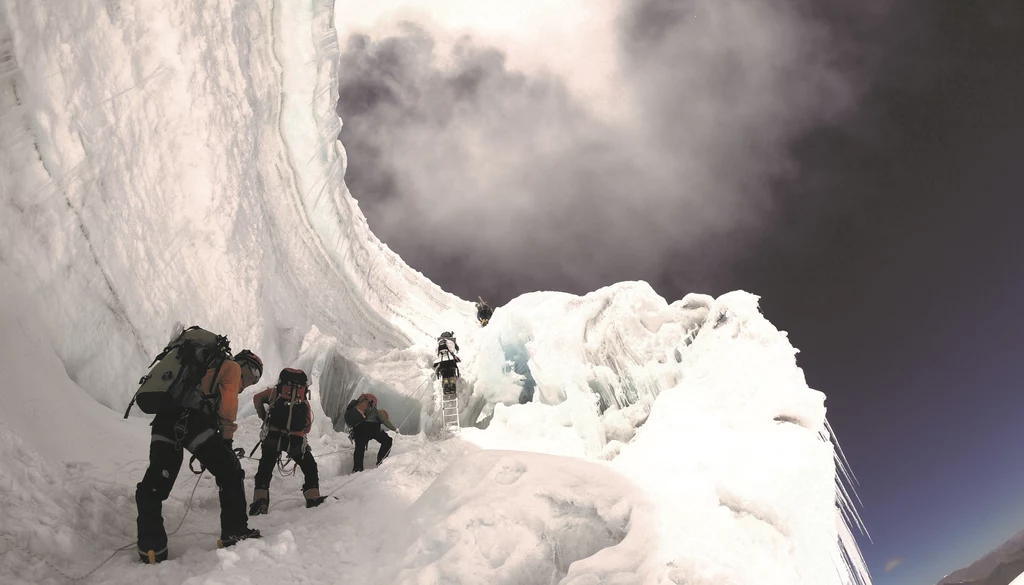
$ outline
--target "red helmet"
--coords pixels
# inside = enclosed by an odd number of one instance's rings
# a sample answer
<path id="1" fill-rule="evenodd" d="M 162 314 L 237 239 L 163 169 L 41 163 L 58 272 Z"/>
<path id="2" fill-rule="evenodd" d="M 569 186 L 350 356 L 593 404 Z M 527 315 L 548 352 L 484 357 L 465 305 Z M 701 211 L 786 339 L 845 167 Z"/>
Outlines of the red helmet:
<path id="1" fill-rule="evenodd" d="M 308 379 L 306 374 L 303 370 L 294 368 L 283 368 L 279 376 L 279 384 L 283 386 L 286 385 L 290 385 L 294 387 L 303 387 L 308 385 Z"/>

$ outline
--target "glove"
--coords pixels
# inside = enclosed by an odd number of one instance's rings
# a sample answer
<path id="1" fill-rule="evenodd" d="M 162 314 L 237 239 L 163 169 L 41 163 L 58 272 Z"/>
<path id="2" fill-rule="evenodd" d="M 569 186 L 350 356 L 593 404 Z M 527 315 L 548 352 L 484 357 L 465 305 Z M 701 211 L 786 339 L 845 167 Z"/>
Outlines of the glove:
<path id="1" fill-rule="evenodd" d="M 223 441 L 224 445 L 228 448 L 227 449 L 232 451 L 234 450 L 233 445 L 233 439 L 227 439 L 226 437 Z"/>

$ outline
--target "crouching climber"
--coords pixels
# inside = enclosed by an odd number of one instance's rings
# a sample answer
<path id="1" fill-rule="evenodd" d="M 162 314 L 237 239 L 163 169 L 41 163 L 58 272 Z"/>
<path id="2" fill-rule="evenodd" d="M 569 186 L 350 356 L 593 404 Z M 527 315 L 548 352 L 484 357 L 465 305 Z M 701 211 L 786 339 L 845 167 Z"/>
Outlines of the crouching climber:
<path id="1" fill-rule="evenodd" d="M 478 321 L 480 322 L 481 326 L 486 326 L 493 314 L 493 310 L 482 298 L 478 296 L 478 301 L 476 304 Z"/>
<path id="2" fill-rule="evenodd" d="M 442 380 L 442 389 L 444 394 L 449 395 L 456 393 L 456 380 L 459 376 L 458 364 L 460 360 L 457 354 L 459 347 L 455 338 L 453 332 L 445 332 L 438 338 L 437 355 L 433 365 L 437 378 Z"/>
<path id="3" fill-rule="evenodd" d="M 261 455 L 256 474 L 253 501 L 249 510 L 250 515 L 266 514 L 269 508 L 269 489 L 274 467 L 279 462 L 281 452 L 286 453 L 302 471 L 304 478 L 302 489 L 307 508 L 318 506 L 326 499 L 319 492 L 318 466 L 308 445 L 306 435 L 311 429 L 314 416 L 308 400 L 308 381 L 306 373 L 300 369 L 286 368 L 281 371 L 277 384 L 256 394 L 253 399 L 257 414 L 264 421 Z"/>
<path id="4" fill-rule="evenodd" d="M 346 410 L 344 417 L 345 422 L 351 427 L 350 437 L 355 442 L 353 473 L 364 471 L 364 455 L 371 439 L 379 442 L 380 446 L 376 460 L 376 466 L 380 465 L 390 452 L 394 440 L 381 428 L 384 426 L 397 433 L 397 427 L 391 422 L 387 410 L 377 409 L 377 397 L 372 394 L 363 394 L 350 402 Z"/>

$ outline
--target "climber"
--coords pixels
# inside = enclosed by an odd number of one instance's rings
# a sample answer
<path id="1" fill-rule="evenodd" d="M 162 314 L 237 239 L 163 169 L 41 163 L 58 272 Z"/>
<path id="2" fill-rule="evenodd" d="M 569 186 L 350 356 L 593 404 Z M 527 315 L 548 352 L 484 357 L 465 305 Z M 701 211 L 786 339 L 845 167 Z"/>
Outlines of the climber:
<path id="1" fill-rule="evenodd" d="M 486 326 L 493 314 L 493 310 L 482 298 L 478 296 L 479 301 L 476 303 L 477 313 L 477 318 L 481 325 L 482 326 Z"/>
<path id="2" fill-rule="evenodd" d="M 162 503 L 169 497 L 183 460 L 183 450 L 188 450 L 215 478 L 219 490 L 221 534 L 219 546 L 226 547 L 245 539 L 262 537 L 259 531 L 248 527 L 243 482 L 244 472 L 232 447 L 239 393 L 245 388 L 258 382 L 262 374 L 263 364 L 259 357 L 247 349 L 231 358 L 230 354 L 216 366 L 207 368 L 198 388 L 204 398 L 197 406 L 178 406 L 157 414 L 151 423 L 152 435 L 149 450 L 149 466 L 137 487 L 135 498 L 138 510 L 138 557 L 141 562 L 155 564 L 168 559 L 168 538 L 163 524 Z"/>
<path id="3" fill-rule="evenodd" d="M 387 411 L 377 408 L 377 397 L 372 394 L 361 394 L 358 398 L 354 399 L 348 404 L 344 417 L 345 422 L 351 427 L 350 438 L 355 442 L 353 473 L 364 471 L 363 459 L 370 440 L 377 440 L 380 444 L 376 460 L 376 466 L 380 465 L 390 452 L 394 440 L 382 429 L 382 424 L 397 434 L 398 430 L 391 421 Z"/>
<path id="4" fill-rule="evenodd" d="M 266 514 L 269 508 L 269 487 L 274 467 L 283 451 L 301 469 L 304 479 L 302 490 L 307 509 L 318 506 L 326 499 L 319 492 L 318 467 L 307 441 L 306 434 L 312 429 L 313 413 L 308 398 L 308 381 L 306 373 L 300 369 L 286 368 L 281 371 L 276 385 L 265 389 L 254 396 L 253 401 L 258 417 L 264 421 L 261 456 L 255 478 L 253 501 L 249 509 L 250 516 Z"/>
<path id="5" fill-rule="evenodd" d="M 433 365 L 437 378 L 442 380 L 442 389 L 444 394 L 449 395 L 456 393 L 456 380 L 459 376 L 458 364 L 461 360 L 456 353 L 459 349 L 457 342 L 452 332 L 445 332 L 438 338 L 437 357 Z"/>

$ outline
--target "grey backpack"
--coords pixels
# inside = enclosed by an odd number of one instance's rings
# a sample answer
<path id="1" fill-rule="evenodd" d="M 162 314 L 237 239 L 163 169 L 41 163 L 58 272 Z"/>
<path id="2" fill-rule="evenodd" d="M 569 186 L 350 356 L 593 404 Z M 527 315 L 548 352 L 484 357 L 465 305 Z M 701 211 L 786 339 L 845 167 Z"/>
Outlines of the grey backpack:
<path id="1" fill-rule="evenodd" d="M 218 372 L 224 361 L 232 358 L 228 339 L 224 336 L 217 335 L 194 325 L 176 336 L 152 362 L 150 372 L 139 380 L 140 386 L 124 414 L 126 419 L 133 404 L 137 404 L 144 413 L 156 414 L 182 407 L 189 408 L 200 408 L 205 398 L 199 390 L 200 383 L 209 368 L 217 368 Z"/>

